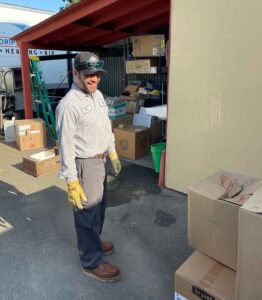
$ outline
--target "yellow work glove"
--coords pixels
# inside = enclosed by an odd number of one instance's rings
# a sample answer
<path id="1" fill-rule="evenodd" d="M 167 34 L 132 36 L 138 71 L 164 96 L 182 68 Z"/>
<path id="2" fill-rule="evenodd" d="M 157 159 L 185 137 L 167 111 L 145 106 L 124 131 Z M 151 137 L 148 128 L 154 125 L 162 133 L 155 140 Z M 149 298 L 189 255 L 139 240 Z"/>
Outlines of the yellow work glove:
<path id="1" fill-rule="evenodd" d="M 68 201 L 75 207 L 79 209 L 83 209 L 82 203 L 81 202 L 81 198 L 83 201 L 87 201 L 87 198 L 79 182 L 79 180 L 75 180 L 77 181 L 69 182 L 67 183 L 68 191 Z"/>
<path id="2" fill-rule="evenodd" d="M 111 152 L 110 154 L 109 152 L 109 156 L 113 169 L 115 177 L 116 176 L 118 176 L 121 170 L 121 165 L 120 161 L 116 152 Z"/>

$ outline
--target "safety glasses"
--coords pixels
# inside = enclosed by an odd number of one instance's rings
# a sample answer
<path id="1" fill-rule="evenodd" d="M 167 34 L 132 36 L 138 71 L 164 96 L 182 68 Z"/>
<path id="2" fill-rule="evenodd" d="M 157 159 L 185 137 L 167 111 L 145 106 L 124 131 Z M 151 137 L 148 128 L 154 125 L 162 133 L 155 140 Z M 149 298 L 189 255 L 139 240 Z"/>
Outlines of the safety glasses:
<path id="1" fill-rule="evenodd" d="M 104 62 L 103 60 L 99 60 L 95 62 L 87 61 L 82 63 L 78 65 L 77 69 L 81 70 L 86 69 L 103 69 L 104 67 Z"/>

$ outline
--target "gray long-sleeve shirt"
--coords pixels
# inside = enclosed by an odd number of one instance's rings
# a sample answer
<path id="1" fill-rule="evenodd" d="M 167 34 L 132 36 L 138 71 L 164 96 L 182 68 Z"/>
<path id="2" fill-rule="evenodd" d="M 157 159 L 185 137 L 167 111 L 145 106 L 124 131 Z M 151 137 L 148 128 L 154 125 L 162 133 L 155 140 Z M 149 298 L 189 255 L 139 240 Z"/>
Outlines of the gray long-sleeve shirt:
<path id="1" fill-rule="evenodd" d="M 77 85 L 73 84 L 70 91 L 66 95 L 60 102 L 56 109 L 56 128 L 58 136 L 60 157 L 61 161 L 61 169 L 59 175 L 60 178 L 66 178 L 68 182 L 77 180 L 77 173 L 75 161 L 75 157 L 84 158 L 89 158 L 107 151 L 110 153 L 115 151 L 115 140 L 112 132 L 111 125 L 108 115 L 108 109 L 102 94 L 99 90 L 93 93 L 85 93 L 79 89 Z"/>

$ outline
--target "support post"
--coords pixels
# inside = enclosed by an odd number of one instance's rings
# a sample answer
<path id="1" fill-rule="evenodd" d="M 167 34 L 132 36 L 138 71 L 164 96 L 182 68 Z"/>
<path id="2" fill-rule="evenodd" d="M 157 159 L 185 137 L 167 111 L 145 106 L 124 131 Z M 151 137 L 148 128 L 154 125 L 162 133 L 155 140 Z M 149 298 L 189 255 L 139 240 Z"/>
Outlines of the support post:
<path id="1" fill-rule="evenodd" d="M 30 74 L 28 51 L 29 45 L 25 42 L 20 42 L 20 46 L 19 44 L 20 50 L 21 70 L 22 74 L 23 94 L 24 101 L 25 119 L 29 119 L 33 118 L 32 97 L 31 89 Z"/>

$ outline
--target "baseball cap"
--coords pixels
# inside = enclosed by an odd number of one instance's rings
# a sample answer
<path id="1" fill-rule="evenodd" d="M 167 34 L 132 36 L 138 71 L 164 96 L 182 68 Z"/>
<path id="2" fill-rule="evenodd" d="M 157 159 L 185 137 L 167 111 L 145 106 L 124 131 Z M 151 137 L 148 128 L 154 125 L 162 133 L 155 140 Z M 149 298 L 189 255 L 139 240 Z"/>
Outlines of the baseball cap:
<path id="1" fill-rule="evenodd" d="M 85 75 L 88 75 L 98 73 L 107 73 L 105 69 L 104 71 L 104 62 L 103 60 L 99 60 L 99 57 L 93 53 L 89 52 L 83 52 L 76 55 L 74 61 L 74 68 L 79 71 L 83 71 Z"/>

